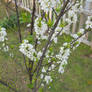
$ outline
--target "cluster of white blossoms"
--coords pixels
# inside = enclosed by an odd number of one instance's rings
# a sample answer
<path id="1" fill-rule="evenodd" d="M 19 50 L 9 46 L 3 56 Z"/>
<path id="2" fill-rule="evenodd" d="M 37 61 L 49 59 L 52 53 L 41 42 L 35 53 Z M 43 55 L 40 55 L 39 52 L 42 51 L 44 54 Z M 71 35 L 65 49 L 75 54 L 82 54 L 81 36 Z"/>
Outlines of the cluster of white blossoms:
<path id="1" fill-rule="evenodd" d="M 45 78 L 44 79 L 44 80 L 46 83 L 47 84 L 48 84 L 54 80 L 50 77 L 52 76 L 46 75 L 41 74 L 41 79 Z M 44 84 L 41 85 L 44 86 Z"/>
<path id="2" fill-rule="evenodd" d="M 6 43 L 7 39 L 8 40 L 6 36 L 7 36 L 7 33 L 5 28 L 1 27 L 0 30 L 0 42 L 2 42 L 2 46 L 0 48 L 2 50 L 5 52 L 9 51 L 9 48 L 7 44 Z"/>
<path id="3" fill-rule="evenodd" d="M 50 71 L 54 70 L 55 66 L 55 64 L 52 64 L 49 68 L 48 70 Z"/>
<path id="4" fill-rule="evenodd" d="M 3 42 L 8 39 L 5 37 L 7 36 L 6 29 L 4 28 L 0 28 L 0 42 Z"/>
<path id="5" fill-rule="evenodd" d="M 42 80 L 43 78 L 47 85 L 48 84 L 51 82 L 52 82 L 53 79 L 52 79 L 50 75 L 48 77 L 47 71 L 50 71 L 48 72 L 53 71 L 54 71 L 56 65 L 54 63 L 55 63 L 53 59 L 53 65 L 52 63 L 47 69 L 47 65 L 45 68 L 45 66 L 42 68 L 40 77 Z M 50 64 L 52 61 L 53 56 L 54 58 L 54 53 L 49 50 L 47 50 L 46 54 L 46 58 L 45 59 L 47 60 L 47 64 Z M 44 84 L 41 85 L 44 86 Z"/>
<path id="6" fill-rule="evenodd" d="M 72 37 L 76 39 L 76 38 L 80 37 L 78 36 L 82 34 L 86 31 L 85 30 L 81 28 L 77 34 L 71 34 Z M 78 40 L 79 40 L 79 39 L 78 38 Z M 81 41 L 80 40 L 80 42 L 81 42 Z"/>
<path id="7" fill-rule="evenodd" d="M 65 27 L 61 26 L 61 22 L 59 22 L 57 26 L 53 35 L 52 36 L 51 40 L 53 40 L 56 45 L 58 41 L 58 37 L 56 37 L 60 35 L 61 36 L 64 32 L 64 30 L 63 30 L 66 26 L 67 25 L 63 26 Z M 62 25 L 64 25 L 63 23 Z"/>
<path id="8" fill-rule="evenodd" d="M 80 2 L 78 2 L 73 6 L 72 7 L 68 12 L 68 18 L 65 18 L 65 21 L 69 23 L 69 24 L 73 23 L 77 23 L 75 22 L 79 19 L 78 18 L 77 16 L 78 12 L 82 11 L 83 7 L 82 9 L 82 6 Z M 69 4 L 72 5 L 72 3 Z"/>
<path id="9" fill-rule="evenodd" d="M 92 16 L 88 16 L 86 23 L 86 29 L 92 28 Z"/>
<path id="10" fill-rule="evenodd" d="M 54 80 L 51 78 L 51 76 L 41 74 L 41 79 L 45 78 L 44 79 L 44 80 L 46 83 L 47 84 L 48 84 Z M 44 84 L 41 85 L 44 86 Z"/>
<path id="11" fill-rule="evenodd" d="M 44 12 L 48 12 L 48 11 L 52 10 L 52 8 L 56 7 L 58 1 L 59 3 L 59 0 L 58 0 L 41 0 L 37 1 L 39 2 L 42 10 L 44 10 Z"/>
<path id="12" fill-rule="evenodd" d="M 59 32 L 61 36 L 62 34 L 62 30 L 61 32 L 62 29 L 63 28 L 58 26 L 55 30 L 55 31 L 51 39 L 52 41 L 53 39 L 54 43 L 57 43 L 58 41 L 57 35 Z"/>
<path id="13" fill-rule="evenodd" d="M 58 55 L 56 55 L 56 57 L 58 60 L 57 64 L 58 62 L 60 64 L 58 72 L 60 73 L 64 73 L 64 69 L 66 64 L 67 64 L 67 61 L 69 57 L 71 52 L 70 49 L 71 48 L 67 48 L 65 47 L 69 44 L 68 43 L 64 43 L 63 45 L 64 46 L 60 48 L 60 51 Z M 66 49 L 65 50 L 65 48 L 66 48 Z"/>
<path id="14" fill-rule="evenodd" d="M 45 73 L 46 71 L 44 67 L 42 69 L 42 73 Z"/>
<path id="15" fill-rule="evenodd" d="M 44 79 L 45 79 L 47 85 L 48 84 L 53 81 L 52 80 L 51 76 L 46 75 Z"/>
<path id="16" fill-rule="evenodd" d="M 83 40 L 85 38 L 85 35 L 83 35 L 85 31 L 86 30 L 81 28 L 77 34 L 71 34 L 72 37 L 73 37 L 74 39 L 77 39 L 76 43 L 77 42 L 77 44 L 75 46 L 73 46 L 73 50 L 75 50 L 80 44 Z M 82 37 L 79 38 L 80 35 L 83 35 Z M 79 38 L 79 39 L 78 39 Z"/>
<path id="17" fill-rule="evenodd" d="M 75 39 L 77 39 L 76 42 L 78 42 L 75 46 L 74 44 L 75 42 L 71 44 L 72 43 L 67 43 L 67 42 L 62 45 L 64 46 L 60 48 L 60 50 L 59 54 L 56 55 L 56 57 L 58 61 L 57 63 L 60 64 L 58 72 L 60 73 L 64 73 L 64 69 L 66 64 L 67 64 L 69 57 L 71 53 L 71 46 L 73 46 L 72 50 L 73 49 L 74 51 L 76 47 L 77 48 L 80 44 L 85 36 L 85 35 L 78 39 L 78 37 L 83 34 L 84 34 L 85 30 L 84 29 L 80 29 L 80 31 L 76 34 L 72 34 L 71 36 Z"/>
<path id="18" fill-rule="evenodd" d="M 36 35 L 36 37 L 38 40 L 43 39 L 47 39 L 49 37 L 45 35 L 46 32 L 48 28 L 47 25 L 44 20 L 42 20 L 39 18 L 38 18 L 35 20 L 34 27 Z"/>
<path id="19" fill-rule="evenodd" d="M 35 47 L 31 44 L 30 44 L 28 40 L 24 40 L 23 42 L 19 47 L 19 51 L 21 52 L 31 60 L 34 61 L 39 60 L 42 55 L 42 52 L 41 51 L 37 52 L 34 48 Z"/>
<path id="20" fill-rule="evenodd" d="M 48 61 L 49 64 L 51 62 L 51 58 L 55 55 L 54 54 L 52 51 L 48 50 L 47 49 L 46 55 L 45 53 L 46 58 Z"/>
<path id="21" fill-rule="evenodd" d="M 32 60 L 36 61 L 36 59 L 34 55 L 36 54 L 35 48 L 34 50 L 32 43 L 31 45 L 28 40 L 24 40 L 24 42 L 20 45 L 19 50 L 21 52 L 25 55 Z"/>
<path id="22" fill-rule="evenodd" d="M 3 45 L 2 44 L 4 52 L 8 52 L 9 50 L 8 44 L 7 46 L 4 42 Z"/>
<path id="23" fill-rule="evenodd" d="M 69 18 L 71 22 L 76 22 L 77 20 L 77 15 L 75 11 L 73 10 L 69 10 L 68 14 L 68 18 Z M 69 20 L 67 19 L 65 20 L 69 22 Z"/>
<path id="24" fill-rule="evenodd" d="M 29 28 L 31 26 L 30 22 L 29 25 L 28 23 L 26 27 Z"/>

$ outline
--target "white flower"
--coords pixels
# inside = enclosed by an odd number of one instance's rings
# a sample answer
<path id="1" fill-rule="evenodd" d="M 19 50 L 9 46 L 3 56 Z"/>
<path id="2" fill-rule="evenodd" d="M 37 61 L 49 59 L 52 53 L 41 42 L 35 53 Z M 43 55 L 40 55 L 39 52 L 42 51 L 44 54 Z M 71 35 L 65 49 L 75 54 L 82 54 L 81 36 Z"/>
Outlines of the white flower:
<path id="1" fill-rule="evenodd" d="M 1 29 L 2 31 L 6 31 L 6 30 L 3 26 Z"/>
<path id="2" fill-rule="evenodd" d="M 12 53 L 10 53 L 10 57 L 12 57 L 13 59 L 14 55 L 13 53 Z"/>
<path id="3" fill-rule="evenodd" d="M 57 38 L 56 36 L 53 40 L 56 44 L 57 42 Z"/>
<path id="4" fill-rule="evenodd" d="M 71 11 L 70 9 L 68 13 L 68 17 L 72 22 L 76 23 L 77 19 L 77 15 L 75 11 L 74 10 L 73 8 Z M 69 21 L 68 20 L 68 22 L 69 22 Z"/>
<path id="5" fill-rule="evenodd" d="M 0 42 L 4 42 L 6 40 L 7 32 L 6 34 L 6 29 L 5 28 L 1 28 L 0 31 Z"/>
<path id="6" fill-rule="evenodd" d="M 74 38 L 78 38 L 78 35 L 77 34 L 73 34 L 72 37 Z"/>
<path id="7" fill-rule="evenodd" d="M 55 67 L 54 63 L 53 65 L 52 63 L 51 68 L 50 66 L 48 70 L 50 71 L 54 69 Z"/>
<path id="8" fill-rule="evenodd" d="M 64 65 L 68 64 L 67 63 L 67 61 L 69 57 L 71 52 L 69 48 L 68 50 L 68 48 L 64 50 L 64 47 L 62 47 L 61 46 L 60 51 L 58 55 L 56 55 L 57 60 L 58 58 L 59 60 L 58 64 L 59 62 L 60 64 L 58 72 L 60 73 L 64 73 Z M 65 45 L 66 47 L 66 42 Z"/>
<path id="9" fill-rule="evenodd" d="M 25 55 L 30 59 L 33 61 L 37 61 L 36 60 L 37 56 L 36 58 L 37 54 L 37 53 L 34 48 L 33 45 L 28 42 L 28 40 L 24 40 L 24 41 L 19 47 L 19 51 L 23 53 Z"/>
<path id="10" fill-rule="evenodd" d="M 44 85 L 42 82 L 41 86 L 43 87 Z"/>
<path id="11" fill-rule="evenodd" d="M 51 68 L 54 69 L 55 67 L 54 63 L 53 65 L 52 63 Z"/>
<path id="12" fill-rule="evenodd" d="M 88 18 L 86 22 L 86 29 L 91 28 L 92 28 L 92 16 L 88 16 Z"/>
<path id="13" fill-rule="evenodd" d="M 51 76 L 45 76 L 45 80 L 48 85 L 50 81 L 51 83 L 52 81 L 52 80 Z"/>
<path id="14" fill-rule="evenodd" d="M 42 10 L 44 10 L 44 12 L 47 12 L 53 9 L 52 8 L 56 7 L 56 4 L 57 4 L 57 0 L 39 0 L 39 2 Z M 59 0 L 58 1 L 59 1 Z"/>
<path id="15" fill-rule="evenodd" d="M 7 46 L 5 46 L 4 49 L 5 52 L 9 51 L 9 47 Z"/>
<path id="16" fill-rule="evenodd" d="M 34 27 L 36 35 L 36 38 L 38 38 L 38 40 L 43 39 L 47 39 L 48 36 L 45 35 L 46 32 L 48 27 L 47 28 L 47 23 L 46 25 L 45 21 L 39 19 L 41 18 L 37 18 L 35 21 Z"/>
<path id="17" fill-rule="evenodd" d="M 43 74 L 44 73 L 46 72 L 46 71 L 44 67 L 42 69 Z"/>
<path id="18" fill-rule="evenodd" d="M 63 45 L 63 46 L 67 46 L 68 44 L 66 41 Z"/>
<path id="19" fill-rule="evenodd" d="M 55 30 L 54 34 L 53 34 L 52 38 L 50 39 L 54 41 L 54 43 L 57 43 L 58 40 L 57 35 L 58 35 L 58 33 L 59 33 L 59 35 L 62 35 L 62 31 L 61 31 L 62 27 L 58 27 Z M 58 26 L 60 26 L 60 22 Z M 59 32 L 60 32 L 60 33 Z"/>
<path id="20" fill-rule="evenodd" d="M 42 73 L 40 76 L 42 80 L 44 76 L 44 75 Z"/>
<path id="21" fill-rule="evenodd" d="M 27 24 L 27 27 L 30 27 L 31 25 L 32 24 Z"/>
<path id="22" fill-rule="evenodd" d="M 64 68 L 61 66 L 60 65 L 58 72 L 62 74 L 63 72 L 64 74 Z"/>
<path id="23" fill-rule="evenodd" d="M 40 50 L 37 54 L 37 58 L 38 56 L 39 60 L 42 55 L 42 52 Z"/>
<path id="24" fill-rule="evenodd" d="M 85 30 L 84 29 L 80 29 L 79 33 L 80 32 L 82 34 L 83 34 Z"/>

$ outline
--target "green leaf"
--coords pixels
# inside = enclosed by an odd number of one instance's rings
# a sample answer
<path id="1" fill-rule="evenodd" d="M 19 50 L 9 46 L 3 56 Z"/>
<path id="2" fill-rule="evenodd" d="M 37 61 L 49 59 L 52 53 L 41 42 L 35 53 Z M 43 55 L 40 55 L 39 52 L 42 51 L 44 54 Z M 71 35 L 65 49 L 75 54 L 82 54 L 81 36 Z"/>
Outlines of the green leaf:
<path id="1" fill-rule="evenodd" d="M 50 52 L 53 52 L 53 48 L 51 47 L 49 48 Z"/>
<path id="2" fill-rule="evenodd" d="M 28 88 L 32 89 L 34 86 L 33 84 L 27 84 Z"/>
<path id="3" fill-rule="evenodd" d="M 62 21 L 62 24 L 61 22 L 60 27 L 62 27 L 62 28 L 66 26 L 67 24 L 67 22 Z"/>
<path id="4" fill-rule="evenodd" d="M 10 48 L 13 49 L 14 49 L 14 45 L 10 45 Z"/>
<path id="5" fill-rule="evenodd" d="M 53 21 L 49 18 L 48 22 L 47 23 L 49 27 L 52 27 L 54 23 L 54 21 Z"/>
<path id="6" fill-rule="evenodd" d="M 74 47 L 75 46 L 80 43 L 77 41 L 74 43 Z"/>
<path id="7" fill-rule="evenodd" d="M 34 41 L 32 34 L 31 36 L 30 34 L 27 38 L 27 40 L 30 42 L 28 43 L 33 43 Z"/>
<path id="8" fill-rule="evenodd" d="M 56 63 L 57 60 L 54 56 L 51 60 L 51 61 L 55 61 Z"/>
<path id="9" fill-rule="evenodd" d="M 39 92 L 43 92 L 43 88 L 39 88 Z"/>
<path id="10" fill-rule="evenodd" d="M 76 34 L 79 36 L 82 34 L 79 32 Z"/>
<path id="11" fill-rule="evenodd" d="M 38 26 L 41 27 L 42 23 L 41 25 L 42 18 L 39 18 L 38 23 L 39 21 Z"/>

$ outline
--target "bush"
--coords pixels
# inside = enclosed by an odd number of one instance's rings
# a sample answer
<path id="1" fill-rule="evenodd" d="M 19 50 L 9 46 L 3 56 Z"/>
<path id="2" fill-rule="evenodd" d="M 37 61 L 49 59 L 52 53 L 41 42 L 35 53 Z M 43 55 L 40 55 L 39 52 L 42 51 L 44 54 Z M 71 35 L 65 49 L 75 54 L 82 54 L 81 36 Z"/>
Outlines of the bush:
<path id="1" fill-rule="evenodd" d="M 22 12 L 20 15 L 20 23 L 22 24 L 26 23 L 30 23 L 31 21 L 31 14 L 26 12 Z"/>
<path id="2" fill-rule="evenodd" d="M 17 18 L 16 14 L 14 14 L 9 17 L 11 18 L 6 17 L 3 19 L 4 20 L 0 22 L 0 26 L 5 28 L 8 29 L 17 27 Z M 26 12 L 22 12 L 19 17 L 20 19 L 20 24 L 30 23 L 31 15 L 30 14 Z"/>
<path id="3" fill-rule="evenodd" d="M 6 17 L 5 17 L 3 21 L 1 21 L 0 26 L 5 27 L 7 29 L 16 27 L 17 23 L 17 19 L 16 15 L 11 15 L 10 18 Z"/>

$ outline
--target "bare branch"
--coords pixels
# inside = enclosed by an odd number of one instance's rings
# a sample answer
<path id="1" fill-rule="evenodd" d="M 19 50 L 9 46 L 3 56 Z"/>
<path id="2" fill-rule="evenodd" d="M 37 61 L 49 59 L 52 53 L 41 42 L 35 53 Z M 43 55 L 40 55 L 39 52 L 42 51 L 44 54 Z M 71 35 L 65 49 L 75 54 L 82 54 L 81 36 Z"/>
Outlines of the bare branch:
<path id="1" fill-rule="evenodd" d="M 32 13 L 31 26 L 31 30 L 30 34 L 32 35 L 33 34 L 34 22 L 35 15 L 36 7 L 35 0 L 33 0 L 33 8 Z"/>
<path id="2" fill-rule="evenodd" d="M 17 18 L 17 22 L 18 28 L 19 38 L 20 44 L 22 41 L 22 39 L 20 27 L 19 14 L 18 9 L 17 0 L 15 0 L 15 5 Z"/>

